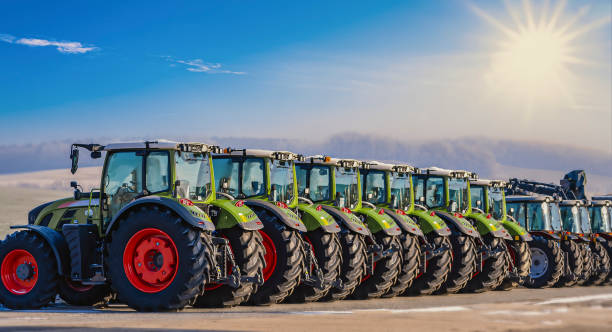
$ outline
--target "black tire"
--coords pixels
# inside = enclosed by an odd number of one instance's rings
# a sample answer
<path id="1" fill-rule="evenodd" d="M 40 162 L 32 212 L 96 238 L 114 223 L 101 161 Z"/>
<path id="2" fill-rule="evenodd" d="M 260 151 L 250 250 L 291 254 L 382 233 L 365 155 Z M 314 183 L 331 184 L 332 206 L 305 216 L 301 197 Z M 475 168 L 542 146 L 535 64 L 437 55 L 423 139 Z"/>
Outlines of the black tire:
<path id="1" fill-rule="evenodd" d="M 453 258 L 450 271 L 446 280 L 436 292 L 436 294 L 449 294 L 456 293 L 463 289 L 471 278 L 476 269 L 476 258 L 477 252 L 475 243 L 472 237 L 460 233 L 458 234 L 453 234 L 449 237 L 452 247 L 452 254 Z"/>
<path id="2" fill-rule="evenodd" d="M 399 239 L 395 236 L 388 236 L 381 231 L 373 235 L 377 243 L 383 246 L 384 250 L 394 247 L 397 249 L 385 257 L 377 261 L 375 265 L 373 274 L 364 276 L 361 283 L 355 289 L 351 296 L 354 299 L 361 299 L 378 298 L 384 295 L 395 283 L 401 268 L 401 260 L 400 256 L 401 246 Z"/>
<path id="3" fill-rule="evenodd" d="M 55 300 L 59 280 L 56 259 L 50 246 L 36 233 L 28 231 L 20 231 L 7 236 L 4 241 L 0 241 L 0 261 L 2 265 L 2 279 L 0 285 L 0 302 L 10 309 L 34 309 L 42 307 Z M 33 257 L 33 262 L 17 265 L 22 259 L 24 251 Z M 27 277 L 22 274 L 27 279 L 20 279 L 17 275 L 17 267 L 22 271 L 27 265 Z M 18 281 L 16 285 L 13 280 Z"/>
<path id="4" fill-rule="evenodd" d="M 107 247 L 107 270 L 112 280 L 111 287 L 117 294 L 119 301 L 139 311 L 162 311 L 179 310 L 192 303 L 196 296 L 201 293 L 206 280 L 209 267 L 208 254 L 208 247 L 202 241 L 208 241 L 206 237 L 201 237 L 201 232 L 186 224 L 179 216 L 168 210 L 158 206 L 139 207 L 131 211 L 119 221 L 118 225 L 111 233 L 110 242 Z M 146 241 L 138 241 L 138 235 L 148 231 L 165 233 L 165 237 L 160 248 L 165 247 L 171 251 L 174 243 L 176 258 L 179 264 L 174 266 L 173 278 L 165 281 L 165 286 L 151 286 L 154 291 L 143 291 L 142 286 L 136 287 L 134 279 L 130 280 L 124 268 L 124 254 L 130 258 L 131 252 L 129 245 L 140 245 Z M 159 269 L 173 266 L 169 262 L 171 258 L 163 255 L 163 264 Z M 126 264 L 131 261 L 128 257 Z"/>
<path id="5" fill-rule="evenodd" d="M 270 275 L 266 277 L 264 272 L 265 281 L 251 297 L 249 303 L 257 305 L 268 305 L 282 302 L 286 297 L 292 293 L 296 286 L 300 283 L 303 270 L 303 246 L 300 234 L 295 229 L 290 229 L 283 225 L 274 217 L 269 216 L 267 213 L 259 211 L 258 216 L 263 221 L 264 227 L 260 232 L 264 241 L 264 246 L 268 243 L 273 243 L 275 250 L 276 264 L 272 268 Z"/>
<path id="6" fill-rule="evenodd" d="M 565 263 L 570 265 L 566 266 L 565 272 L 559 280 L 555 285 L 555 287 L 570 287 L 576 285 L 581 277 L 583 276 L 583 266 L 584 262 L 583 253 L 582 249 L 580 245 L 574 241 L 570 240 L 561 241 L 561 248 L 563 252 L 566 257 Z"/>
<path id="7" fill-rule="evenodd" d="M 554 286 L 560 279 L 565 266 L 562 252 L 558 241 L 539 236 L 533 236 L 533 240 L 529 243 L 532 259 L 532 264 L 529 277 L 523 285 L 529 288 L 546 288 Z"/>
<path id="8" fill-rule="evenodd" d="M 611 266 L 610 257 L 605 247 L 599 242 L 591 242 L 590 245 L 593 256 L 593 264 L 594 268 L 589 279 L 586 284 L 589 285 L 601 285 L 605 282 L 610 270 Z"/>
<path id="9" fill-rule="evenodd" d="M 605 241 L 600 244 L 602 244 L 611 260 L 611 266 L 610 273 L 609 271 L 604 282 L 605 285 L 612 285 L 612 239 L 608 239 L 604 238 Z"/>
<path id="10" fill-rule="evenodd" d="M 451 244 L 449 238 L 430 234 L 427 237 L 429 242 L 433 244 L 437 249 L 443 246 L 449 248 L 448 250 L 444 250 L 440 255 L 430 258 L 426 263 L 426 270 L 423 272 L 419 272 L 413 282 L 412 286 L 408 288 L 405 294 L 412 295 L 429 295 L 437 291 L 446 280 L 451 268 L 452 261 L 451 248 Z"/>
<path id="11" fill-rule="evenodd" d="M 342 256 L 342 262 L 340 272 L 341 283 L 340 287 L 332 287 L 326 296 L 323 297 L 322 300 L 329 301 L 345 299 L 354 292 L 355 288 L 359 285 L 366 271 L 366 264 L 367 254 L 365 241 L 363 235 L 343 229 L 339 235 L 339 239 L 341 244 Z"/>
<path id="12" fill-rule="evenodd" d="M 321 270 L 324 278 L 327 282 L 326 287 L 320 289 L 316 287 L 300 284 L 286 300 L 286 302 L 295 303 L 300 303 L 317 301 L 326 295 L 332 287 L 332 283 L 339 277 L 341 269 L 342 257 L 342 253 L 340 241 L 336 233 L 328 233 L 320 229 L 303 234 L 305 240 L 311 244 L 317 264 Z"/>
<path id="13" fill-rule="evenodd" d="M 477 270 L 462 291 L 476 293 L 492 290 L 500 286 L 509 274 L 509 264 L 508 249 L 505 240 L 501 238 L 491 236 L 489 233 L 481 238 L 490 248 L 499 250 L 501 251 L 489 257 L 483 262 L 481 267 L 482 271 Z"/>
<path id="14" fill-rule="evenodd" d="M 229 228 L 218 231 L 218 235 L 224 237 L 229 241 L 234 257 L 235 262 L 240 270 L 242 276 L 255 277 L 262 272 L 264 265 L 264 257 L 265 251 L 261 234 L 257 231 L 251 231 L 242 229 L 238 227 Z M 253 293 L 257 291 L 258 287 L 257 283 L 243 283 L 237 289 L 227 285 L 210 284 L 206 286 L 203 295 L 198 296 L 193 306 L 196 307 L 230 307 L 238 305 L 247 301 Z"/>
<path id="15" fill-rule="evenodd" d="M 581 250 L 581 253 L 583 261 L 582 275 L 578 279 L 576 284 L 580 286 L 586 285 L 590 279 L 592 275 L 595 268 L 594 263 L 595 263 L 593 255 L 594 254 L 591 250 L 589 243 L 580 243 L 579 246 Z"/>
<path id="16" fill-rule="evenodd" d="M 506 243 L 508 249 L 509 259 L 509 266 L 510 274 L 496 290 L 508 290 L 522 286 L 529 276 L 530 269 L 532 264 L 531 253 L 528 242 L 520 240 L 514 241 L 507 240 Z"/>
<path id="17" fill-rule="evenodd" d="M 412 284 L 418 273 L 419 267 L 421 263 L 421 253 L 419 241 L 417 237 L 411 234 L 403 233 L 399 238 L 401 246 L 400 257 L 400 272 L 395 283 L 384 295 L 384 297 L 392 297 L 403 294 Z"/>
<path id="18" fill-rule="evenodd" d="M 60 280 L 58 290 L 59 295 L 67 304 L 77 306 L 97 306 L 106 304 L 111 300 L 112 296 L 110 285 L 107 284 L 103 285 L 95 285 L 89 286 L 64 279 Z"/>

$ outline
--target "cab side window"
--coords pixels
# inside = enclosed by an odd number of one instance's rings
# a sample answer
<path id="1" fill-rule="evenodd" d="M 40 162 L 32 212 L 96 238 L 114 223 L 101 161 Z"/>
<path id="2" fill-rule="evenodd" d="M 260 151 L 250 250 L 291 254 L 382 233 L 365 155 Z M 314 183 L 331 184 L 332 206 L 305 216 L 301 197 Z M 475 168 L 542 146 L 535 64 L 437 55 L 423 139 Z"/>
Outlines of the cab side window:
<path id="1" fill-rule="evenodd" d="M 155 151 L 150 153 L 147 155 L 146 166 L 147 170 L 146 177 L 146 189 L 151 193 L 163 192 L 169 190 L 169 156 L 167 151 Z"/>
<path id="2" fill-rule="evenodd" d="M 128 151 L 126 152 L 118 152 L 114 153 L 109 157 L 104 176 L 104 191 L 108 198 L 109 209 L 110 216 L 114 216 L 121 208 L 132 200 L 143 191 L 143 171 L 142 169 L 144 152 Z"/>

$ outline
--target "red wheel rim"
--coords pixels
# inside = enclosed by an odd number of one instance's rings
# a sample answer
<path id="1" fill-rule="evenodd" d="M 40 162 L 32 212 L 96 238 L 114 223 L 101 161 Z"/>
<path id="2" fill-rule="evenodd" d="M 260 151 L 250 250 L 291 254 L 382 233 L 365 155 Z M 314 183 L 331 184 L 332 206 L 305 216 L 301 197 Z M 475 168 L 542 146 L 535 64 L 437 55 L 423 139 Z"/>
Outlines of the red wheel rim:
<path id="1" fill-rule="evenodd" d="M 205 290 L 210 291 L 214 290 L 222 286 L 223 286 L 223 284 L 215 283 L 207 283 L 205 286 Z M 227 274 L 230 275 L 233 268 L 233 266 L 230 262 L 227 267 Z M 233 254 L 234 254 L 233 249 L 231 246 L 231 243 L 229 243 L 230 249 L 232 253 Z M 224 235 L 221 236 L 226 239 L 228 238 Z"/>
<path id="2" fill-rule="evenodd" d="M 133 235 L 129 240 L 124 251 L 123 258 L 123 264 L 127 279 L 134 287 L 143 292 L 150 293 L 154 293 L 162 291 L 170 285 L 177 273 L 178 267 L 178 251 L 174 242 L 166 233 L 158 229 L 152 228 L 146 228 Z"/>
<path id="3" fill-rule="evenodd" d="M 512 270 L 516 265 L 516 254 L 514 250 L 511 246 L 508 246 L 508 250 L 511 258 L 511 261 L 509 265 L 509 270 L 512 271 Z"/>
<path id="4" fill-rule="evenodd" d="M 266 250 L 264 258 L 265 260 L 265 266 L 263 270 L 263 275 L 264 281 L 268 280 L 274 272 L 277 262 L 277 253 L 276 248 L 272 239 L 262 230 L 258 230 L 262 236 L 263 240 L 263 244 Z"/>
<path id="5" fill-rule="evenodd" d="M 79 282 L 75 282 L 71 280 L 66 280 L 66 283 L 68 287 L 75 291 L 80 292 L 84 292 L 88 291 L 94 287 L 93 285 L 83 285 L 83 284 Z"/>
<path id="6" fill-rule="evenodd" d="M 22 249 L 14 249 L 5 256 L 0 267 L 0 273 L 2 282 L 5 288 L 12 293 L 18 295 L 23 295 L 29 293 L 35 286 L 37 282 L 39 270 L 34 256 L 27 251 Z"/>

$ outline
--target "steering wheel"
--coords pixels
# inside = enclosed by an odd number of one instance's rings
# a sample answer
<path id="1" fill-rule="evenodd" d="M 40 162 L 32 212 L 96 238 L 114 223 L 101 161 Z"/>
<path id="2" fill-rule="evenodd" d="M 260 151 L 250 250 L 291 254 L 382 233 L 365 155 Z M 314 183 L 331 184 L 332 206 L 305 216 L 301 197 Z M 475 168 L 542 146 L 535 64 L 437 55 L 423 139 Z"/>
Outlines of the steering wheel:
<path id="1" fill-rule="evenodd" d="M 228 198 L 228 199 L 233 201 L 234 200 L 235 200 L 234 196 L 231 195 L 223 192 L 216 192 L 217 196 L 222 196 Z"/>

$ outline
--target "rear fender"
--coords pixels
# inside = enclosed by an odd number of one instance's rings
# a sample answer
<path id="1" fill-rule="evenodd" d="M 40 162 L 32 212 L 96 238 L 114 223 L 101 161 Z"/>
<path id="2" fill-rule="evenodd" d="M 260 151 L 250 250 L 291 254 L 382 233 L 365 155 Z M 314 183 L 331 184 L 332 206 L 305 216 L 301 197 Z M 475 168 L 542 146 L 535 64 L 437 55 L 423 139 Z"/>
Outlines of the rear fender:
<path id="1" fill-rule="evenodd" d="M 371 235 L 371 234 L 367 226 L 360 220 L 358 216 L 353 213 L 349 212 L 344 212 L 334 207 L 325 205 L 321 205 L 322 209 L 332 216 L 336 222 L 353 232 L 367 236 Z"/>
<path id="2" fill-rule="evenodd" d="M 330 233 L 336 233 L 341 231 L 340 226 L 336 222 L 334 218 L 327 212 L 323 209 L 322 205 L 299 204 L 298 209 L 301 214 L 301 220 L 305 225 L 308 231 L 312 231 L 320 228 L 324 231 Z"/>
<path id="3" fill-rule="evenodd" d="M 466 216 L 466 218 L 472 222 L 481 236 L 488 234 L 494 237 L 499 238 L 503 238 L 509 240 L 513 239 L 510 235 L 500 223 L 496 220 L 492 218 L 490 214 L 486 215 L 478 213 L 473 213 Z"/>
<path id="4" fill-rule="evenodd" d="M 255 199 L 248 199 L 244 200 L 245 204 L 257 213 L 257 209 L 262 209 L 269 212 L 274 216 L 282 223 L 288 227 L 303 232 L 307 231 L 306 227 L 297 214 L 294 213 L 291 209 L 287 208 L 281 207 L 273 203 L 261 200 Z"/>
<path id="5" fill-rule="evenodd" d="M 358 213 L 364 215 L 366 223 L 371 232 L 374 234 L 382 231 L 386 235 L 390 236 L 401 235 L 401 229 L 390 216 L 385 213 L 386 210 L 382 208 L 373 209 L 371 208 L 361 208 Z"/>
<path id="6" fill-rule="evenodd" d="M 426 234 L 434 233 L 439 236 L 448 236 L 451 234 L 451 230 L 444 221 L 433 213 L 429 211 L 418 210 L 414 210 L 407 213 L 417 219 L 418 224 L 422 232 Z"/>
<path id="7" fill-rule="evenodd" d="M 520 240 L 528 242 L 533 240 L 531 236 L 527 230 L 518 224 L 510 220 L 502 220 L 500 223 L 506 230 L 514 240 Z"/>
<path id="8" fill-rule="evenodd" d="M 24 229 L 35 233 L 42 237 L 51 248 L 55 257 L 59 275 L 70 275 L 70 254 L 67 242 L 61 233 L 47 227 L 35 225 L 20 225 L 18 226 L 11 226 L 10 229 Z"/>
<path id="9" fill-rule="evenodd" d="M 151 206 L 155 205 L 170 209 L 178 215 L 184 222 L 197 229 L 204 231 L 214 231 L 215 227 L 210 218 L 204 211 L 195 206 L 186 206 L 182 205 L 176 201 L 169 198 L 157 196 L 149 196 L 137 199 L 124 206 L 113 218 L 106 230 L 106 235 L 109 235 L 121 219 L 129 213 L 133 209 L 148 205 Z"/>
<path id="10" fill-rule="evenodd" d="M 396 211 L 389 209 L 385 209 L 385 213 L 391 217 L 402 230 L 410 234 L 412 234 L 418 237 L 425 237 L 422 231 L 418 225 L 411 217 L 407 215 L 401 210 Z"/>
<path id="11" fill-rule="evenodd" d="M 449 213 L 441 211 L 434 211 L 436 215 L 446 222 L 450 228 L 456 232 L 465 234 L 465 235 L 476 238 L 480 238 L 480 234 L 478 232 L 470 223 L 467 219 L 459 217 L 454 216 Z"/>
<path id="12" fill-rule="evenodd" d="M 244 201 L 238 200 L 230 201 L 232 200 L 214 200 L 209 204 L 218 208 L 220 213 L 213 219 L 215 225 L 215 229 L 229 229 L 237 226 L 242 229 L 247 230 L 257 230 L 263 228 L 263 224 L 254 211 L 244 204 Z"/>

